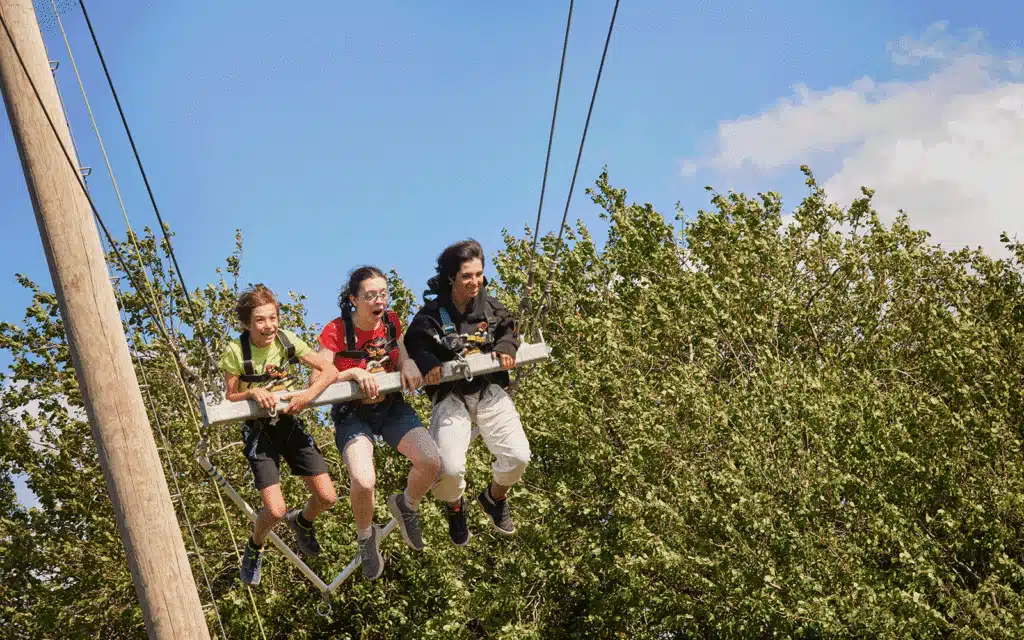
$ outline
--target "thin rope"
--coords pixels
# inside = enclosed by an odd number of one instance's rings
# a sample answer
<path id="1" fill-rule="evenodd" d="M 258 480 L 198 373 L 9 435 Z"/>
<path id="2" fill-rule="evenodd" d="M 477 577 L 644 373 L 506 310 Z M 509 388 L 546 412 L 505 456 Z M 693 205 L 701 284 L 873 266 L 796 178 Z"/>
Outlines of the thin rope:
<path id="1" fill-rule="evenodd" d="M 558 262 L 558 256 L 566 223 L 575 184 L 577 178 L 589 126 L 607 54 L 615 23 L 620 0 L 616 0 L 613 11 L 590 103 L 571 182 L 548 274 L 544 293 L 541 300 L 540 316 L 537 326 L 542 328 L 545 321 L 550 301 L 552 281 L 554 277 Z"/>
<path id="2" fill-rule="evenodd" d="M 113 97 L 126 134 L 129 141 L 148 195 L 165 241 L 176 274 L 191 312 L 192 319 L 204 350 L 211 375 L 216 371 L 216 360 L 213 356 L 205 336 L 203 322 L 193 302 L 174 251 L 172 242 L 162 217 L 132 133 L 111 76 L 85 5 L 83 0 L 79 0 L 79 5 L 82 11 L 93 43 Z"/>
<path id="3" fill-rule="evenodd" d="M 48 122 L 51 130 L 54 134 L 66 160 L 71 168 L 82 191 L 88 202 L 94 217 L 112 249 L 118 262 L 131 282 L 133 287 L 137 291 L 142 290 L 125 261 L 116 243 L 104 222 L 85 184 L 75 161 L 71 156 L 66 145 L 45 105 L 40 93 L 14 40 L 4 15 L 0 11 L 0 23 L 26 77 L 41 109 Z M 163 337 L 167 340 L 178 366 L 188 372 L 186 363 L 182 362 L 174 341 L 167 333 L 163 326 L 159 324 Z M 144 301 L 152 318 L 156 321 L 161 316 L 148 301 Z"/>
<path id="4" fill-rule="evenodd" d="M 210 600 L 214 610 L 222 635 L 228 637 L 221 618 L 207 570 L 205 559 L 198 543 L 177 477 L 170 451 L 170 445 L 164 429 L 151 392 L 147 374 L 138 351 L 138 337 L 135 331 L 130 329 L 125 332 L 131 343 L 131 350 L 143 380 L 143 386 L 153 418 L 163 446 L 164 456 L 177 494 L 181 503 L 182 512 L 199 562 Z M 55 3 L 51 0 L 51 4 L 59 26 L 99 143 L 103 154 L 110 177 L 121 207 L 129 233 L 133 232 L 121 197 L 114 174 L 103 144 L 102 137 L 92 111 L 74 56 Z M 119 287 L 113 287 L 123 324 L 128 326 L 126 309 Z M 69 123 L 68 127 L 69 137 L 79 165 L 81 160 L 75 138 Z M 145 271 L 144 260 L 138 245 L 133 239 L 140 266 L 149 285 L 148 276 Z M 55 87 L 66 120 L 68 119 L 67 112 L 59 86 Z M 179 380 L 183 381 L 180 371 L 176 369 Z M 55 70 L 51 70 L 54 77 L 56 86 Z M 156 299 L 153 294 L 154 304 Z"/>
<path id="5" fill-rule="evenodd" d="M 548 142 L 538 208 L 528 269 L 528 278 L 521 304 L 521 308 L 524 325 L 523 333 L 528 333 L 528 325 L 532 315 L 532 303 L 531 294 L 535 278 L 535 260 L 537 253 L 540 226 L 554 136 L 556 128 L 559 101 L 562 84 L 574 4 L 574 0 L 570 0 L 562 51 Z"/>
<path id="6" fill-rule="evenodd" d="M 191 400 L 189 388 L 180 371 L 176 368 L 177 379 L 184 396 L 184 401 L 196 433 L 201 439 L 205 439 L 205 431 L 197 414 Z M 217 483 L 213 483 L 214 488 L 217 496 L 223 519 L 227 527 L 232 546 L 236 555 L 236 560 L 241 563 L 242 558 L 237 539 L 234 533 L 233 528 L 220 488 Z M 251 586 L 246 585 L 250 601 L 262 638 L 266 640 L 266 635 L 258 608 Z"/>
<path id="7" fill-rule="evenodd" d="M 134 247 L 141 271 L 146 283 L 148 292 L 153 301 L 155 310 L 159 314 L 158 319 L 160 323 L 164 325 L 168 324 L 162 315 L 155 291 L 149 277 L 138 241 L 130 222 L 129 217 L 96 120 L 68 38 L 61 19 L 55 0 L 50 0 L 54 15 L 58 25 L 84 101 L 95 134 L 117 199 L 125 221 L 129 239 Z M 77 149 L 72 134 L 72 146 Z"/>
<path id="8" fill-rule="evenodd" d="M 57 88 L 57 92 L 58 98 L 65 121 L 67 124 L 69 135 L 77 164 L 80 168 L 82 165 L 82 160 L 70 122 L 66 107 L 56 79 L 57 67 L 53 66 L 55 61 L 51 61 L 51 75 Z M 88 182 L 87 177 L 82 176 L 87 188 Z M 56 64 L 59 66 L 59 62 Z"/>

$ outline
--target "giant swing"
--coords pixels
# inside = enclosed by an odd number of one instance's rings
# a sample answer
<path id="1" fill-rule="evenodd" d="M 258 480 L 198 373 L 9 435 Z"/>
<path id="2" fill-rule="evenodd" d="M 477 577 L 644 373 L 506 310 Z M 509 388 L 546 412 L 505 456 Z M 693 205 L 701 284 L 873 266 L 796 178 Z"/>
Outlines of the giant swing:
<path id="1" fill-rule="evenodd" d="M 253 401 L 226 401 L 222 389 L 209 390 L 208 385 L 217 366 L 208 345 L 203 343 L 204 353 L 212 366 L 204 377 L 190 370 L 177 349 L 177 342 L 168 335 L 144 267 L 145 284 L 136 281 L 96 208 L 87 185 L 88 170 L 81 170 L 79 183 L 113 254 L 137 292 L 149 291 L 153 299 L 144 303 L 172 349 L 182 387 L 188 390 L 187 379 L 195 385 L 190 394 L 197 399 L 199 441 L 194 452 L 194 459 L 251 521 L 255 521 L 257 513 L 232 486 L 211 460 L 209 432 L 212 428 L 255 418 L 273 418 L 288 405 L 279 399 L 273 410 L 265 410 Z M 538 310 L 535 314 L 531 295 L 535 280 L 537 245 L 574 3 L 570 0 L 540 196 L 525 289 L 519 309 L 520 324 L 533 330 L 521 332 L 530 339 L 522 342 L 516 357 L 516 367 L 532 367 L 548 359 L 551 352 L 543 337 L 542 329 L 551 300 L 551 289 L 568 212 L 619 4 L 616 0 L 593 90 L 555 248 Z M 191 299 L 137 148 L 83 0 L 78 1 L 156 216 L 179 283 L 184 293 L 196 327 L 201 330 L 202 322 Z M 324 616 L 330 611 L 330 597 L 360 565 L 358 553 L 330 583 L 321 578 L 272 531 L 267 535 L 276 548 L 318 589 L 324 600 L 316 609 Z M 492 354 L 476 353 L 445 362 L 441 382 L 462 380 L 499 371 L 501 364 Z M 98 140 L 131 237 L 131 227 L 94 117 L 56 4 L 50 1 Z M 324 406 L 365 398 L 357 383 L 346 381 L 331 384 L 309 406 Z M 380 393 L 402 391 L 401 373 L 375 373 Z M 78 153 L 71 136 L 72 151 L 64 145 L 51 116 L 47 114 L 51 126 L 71 167 L 82 166 L 72 156 Z M 126 328 L 135 356 L 139 351 L 139 337 Z M 395 528 L 397 523 L 392 519 L 382 530 L 385 537 Z M 195 536 L 182 500 L 180 504 L 195 544 Z M 136 364 L 145 383 L 145 373 L 142 360 L 136 357 Z M 196 552 L 205 574 L 205 563 L 196 545 Z M 161 439 L 166 442 L 160 423 L 156 420 Z M 51 71 L 55 76 L 58 64 L 51 62 Z M 150 396 L 150 407 L 156 419 L 156 409 Z M 207 578 L 207 588 L 213 600 L 213 591 Z M 177 486 L 177 475 L 170 465 L 171 473 Z M 33 86 L 40 104 L 45 109 L 37 89 Z M 11 39 L 6 21 L 2 26 Z"/>

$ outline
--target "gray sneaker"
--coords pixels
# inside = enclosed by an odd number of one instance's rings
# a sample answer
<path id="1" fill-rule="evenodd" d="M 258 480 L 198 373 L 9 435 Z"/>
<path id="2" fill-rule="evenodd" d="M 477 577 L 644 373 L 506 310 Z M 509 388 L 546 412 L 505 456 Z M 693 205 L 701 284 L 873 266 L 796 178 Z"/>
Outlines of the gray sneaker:
<path id="1" fill-rule="evenodd" d="M 285 519 L 287 523 L 295 533 L 297 542 L 297 546 L 301 554 L 306 557 L 315 557 L 320 553 L 321 547 L 315 537 L 315 533 L 311 522 L 308 528 L 300 524 L 296 519 L 302 511 L 297 508 L 289 511 L 286 515 Z"/>
<path id="2" fill-rule="evenodd" d="M 424 546 L 420 524 L 420 513 L 411 509 L 407 504 L 403 493 L 397 493 L 390 496 L 387 502 L 388 509 L 397 522 L 403 538 L 409 547 L 418 551 L 422 550 Z"/>
<path id="3" fill-rule="evenodd" d="M 263 557 L 263 549 L 258 549 L 253 547 L 251 541 L 247 541 L 245 545 L 242 561 L 240 568 L 240 578 L 243 583 L 250 585 L 258 585 L 261 580 L 261 569 Z"/>
<path id="4" fill-rule="evenodd" d="M 371 533 L 369 537 L 363 540 L 357 540 L 358 547 L 364 574 L 366 578 L 371 580 L 379 578 L 383 571 L 384 565 L 384 559 L 380 552 L 381 530 L 378 525 L 373 524 L 371 528 Z"/>

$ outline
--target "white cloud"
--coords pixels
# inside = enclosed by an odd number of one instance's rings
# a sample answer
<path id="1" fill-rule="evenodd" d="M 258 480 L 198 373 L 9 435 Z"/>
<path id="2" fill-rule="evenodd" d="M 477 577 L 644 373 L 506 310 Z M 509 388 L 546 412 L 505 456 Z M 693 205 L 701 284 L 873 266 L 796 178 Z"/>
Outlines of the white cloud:
<path id="1" fill-rule="evenodd" d="M 902 37 L 888 49 L 897 66 L 920 65 L 931 67 L 925 78 L 881 82 L 865 76 L 844 87 L 815 90 L 797 84 L 793 94 L 760 114 L 718 124 L 715 152 L 705 157 L 685 159 L 681 169 L 685 176 L 707 168 L 725 174 L 747 168 L 765 171 L 826 163 L 839 167 L 831 176 L 819 175 L 831 199 L 846 204 L 859 195 L 861 185 L 876 188 L 875 207 L 887 219 L 903 208 L 914 225 L 931 231 L 934 240 L 948 246 L 979 245 L 999 256 L 1004 255 L 997 237 L 1004 230 L 1024 236 L 1024 215 L 1019 204 L 1019 186 L 1024 175 L 1024 83 L 1018 81 L 1023 66 L 1019 56 L 986 52 L 982 32 L 973 29 L 960 38 L 948 34 L 945 23 L 935 23 L 919 37 Z"/>

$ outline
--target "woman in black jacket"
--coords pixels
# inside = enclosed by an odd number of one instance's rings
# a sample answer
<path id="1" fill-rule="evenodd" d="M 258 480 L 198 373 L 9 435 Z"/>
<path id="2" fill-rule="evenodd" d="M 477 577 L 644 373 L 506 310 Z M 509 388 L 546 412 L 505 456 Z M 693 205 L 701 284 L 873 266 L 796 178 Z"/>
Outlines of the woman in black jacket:
<path id="1" fill-rule="evenodd" d="M 522 477 L 531 456 L 529 444 L 516 408 L 505 390 L 509 382 L 509 370 L 514 368 L 519 343 L 514 321 L 507 309 L 486 291 L 486 280 L 483 275 L 485 257 L 481 245 L 474 240 L 466 240 L 447 247 L 437 259 L 437 275 L 428 282 L 436 298 L 425 302 L 408 329 L 405 342 L 409 356 L 425 374 L 424 381 L 433 406 L 430 430 L 441 455 L 441 473 L 431 493 L 447 504 L 450 538 L 459 547 L 468 543 L 469 535 L 464 508 L 465 468 L 472 426 L 475 422 L 488 449 L 495 457 L 492 483 L 476 497 L 498 534 L 512 535 L 515 529 L 507 503 L 507 490 Z M 443 362 L 477 351 L 490 354 L 501 361 L 502 371 L 463 381 L 440 383 Z"/>

